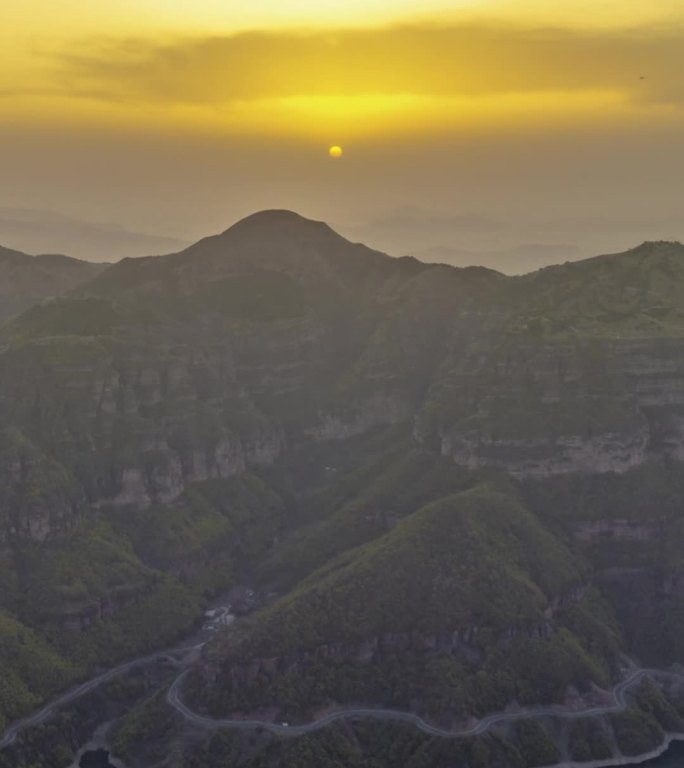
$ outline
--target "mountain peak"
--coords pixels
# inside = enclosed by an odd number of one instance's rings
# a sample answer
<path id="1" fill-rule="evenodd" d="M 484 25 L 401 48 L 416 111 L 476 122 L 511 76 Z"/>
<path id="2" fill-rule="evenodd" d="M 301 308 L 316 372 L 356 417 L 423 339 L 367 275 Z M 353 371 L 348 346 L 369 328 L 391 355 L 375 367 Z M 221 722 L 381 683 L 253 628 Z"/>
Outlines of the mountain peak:
<path id="1" fill-rule="evenodd" d="M 306 279 L 314 275 L 327 277 L 354 269 L 364 272 L 372 271 L 379 262 L 393 261 L 390 257 L 349 241 L 325 223 L 309 219 L 288 210 L 264 210 L 245 217 L 220 234 L 205 238 L 172 258 L 195 272 L 198 264 L 214 272 L 245 272 L 260 270 L 283 272 Z"/>
<path id="2" fill-rule="evenodd" d="M 323 222 L 306 218 L 292 211 L 284 209 L 271 209 L 257 212 L 241 219 L 224 232 L 222 236 L 252 237 L 276 236 L 315 239 L 334 237 L 338 239 L 343 239 L 333 229 Z"/>

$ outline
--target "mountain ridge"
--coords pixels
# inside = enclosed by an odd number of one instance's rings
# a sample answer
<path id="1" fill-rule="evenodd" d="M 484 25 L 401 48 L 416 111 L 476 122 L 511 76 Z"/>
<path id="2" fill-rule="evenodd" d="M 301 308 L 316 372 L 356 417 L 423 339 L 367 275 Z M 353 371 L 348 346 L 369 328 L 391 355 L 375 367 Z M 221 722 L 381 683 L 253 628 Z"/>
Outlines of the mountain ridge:
<path id="1" fill-rule="evenodd" d="M 672 660 L 681 656 L 684 597 L 681 463 L 684 459 L 684 280 L 677 247 L 644 244 L 637 254 L 566 265 L 517 279 L 479 268 L 459 269 L 389 257 L 343 239 L 326 226 L 283 211 L 258 214 L 177 254 L 121 262 L 52 301 L 41 301 L 1 327 L 0 370 L 0 615 L 36 634 L 35 655 L 54 650 L 64 662 L 65 678 L 189 632 L 207 597 L 247 582 L 274 601 L 265 613 L 245 621 L 240 660 L 209 649 L 196 696 L 218 707 L 264 706 L 262 671 L 278 679 L 270 693 L 297 712 L 322 703 L 314 675 L 305 696 L 297 697 L 292 670 L 324 660 L 327 702 L 365 693 L 409 707 L 424 701 L 438 718 L 501 709 L 514 701 L 598 696 L 618 667 L 620 651 Z M 0 713 L 14 717 L 43 692 L 27 674 L 12 690 Z M 640 630 L 628 595 L 650 619 L 659 636 Z M 440 600 L 461 611 L 440 626 Z M 510 618 L 512 589 L 527 620 Z M 556 565 L 569 575 L 546 587 Z M 0 654 L 0 674 L 12 663 Z M 493 493 L 472 491 L 485 482 Z"/>
<path id="2" fill-rule="evenodd" d="M 678 255 L 681 244 L 675 241 L 647 241 L 624 252 L 599 255 L 560 264 L 550 264 L 520 275 L 507 275 L 477 264 L 457 266 L 438 262 L 424 262 L 412 256 L 394 257 L 347 239 L 324 222 L 310 219 L 287 209 L 271 209 L 254 213 L 238 221 L 223 231 L 203 238 L 181 251 L 163 255 L 124 259 L 106 270 L 106 279 L 91 281 L 90 290 L 113 293 L 158 279 L 173 280 L 187 279 L 193 285 L 200 277 L 196 271 L 202 267 L 214 271 L 230 273 L 250 272 L 259 269 L 286 272 L 305 280 L 310 274 L 343 276 L 356 270 L 371 272 L 371 264 L 381 276 L 394 270 L 416 275 L 429 270 L 451 270 L 458 272 L 477 269 L 513 283 L 553 279 L 561 269 L 570 275 L 609 265 L 619 268 L 620 262 L 640 256 L 656 256 L 661 260 Z M 108 281 L 120 287 L 106 289 Z"/>
<path id="3" fill-rule="evenodd" d="M 90 280 L 94 276 L 104 271 L 109 264 L 96 264 L 60 254 L 41 254 L 34 256 L 12 249 L 0 246 L 0 322 L 20 313 L 35 303 L 68 291 Z"/>

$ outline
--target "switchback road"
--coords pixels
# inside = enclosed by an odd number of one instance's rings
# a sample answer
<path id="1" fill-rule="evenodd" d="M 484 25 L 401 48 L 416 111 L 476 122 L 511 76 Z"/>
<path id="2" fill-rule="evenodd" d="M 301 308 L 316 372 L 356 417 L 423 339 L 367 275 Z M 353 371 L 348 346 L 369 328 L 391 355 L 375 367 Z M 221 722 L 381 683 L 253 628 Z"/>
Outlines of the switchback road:
<path id="1" fill-rule="evenodd" d="M 195 725 L 210 729 L 235 729 L 246 730 L 263 729 L 280 736 L 299 736 L 319 730 L 340 720 L 364 718 L 407 723 L 430 735 L 447 738 L 457 738 L 482 734 L 495 724 L 536 717 L 550 716 L 568 719 L 576 719 L 624 711 L 627 707 L 626 695 L 629 689 L 638 684 L 644 677 L 657 676 L 684 679 L 684 675 L 653 669 L 641 668 L 633 671 L 623 680 L 614 686 L 612 692 L 614 704 L 606 706 L 572 710 L 556 705 L 552 706 L 525 708 L 512 712 L 499 712 L 486 716 L 470 727 L 450 730 L 432 725 L 416 714 L 395 710 L 379 708 L 354 708 L 338 710 L 309 723 L 298 725 L 284 725 L 262 720 L 222 719 L 212 718 L 195 713 L 181 699 L 182 684 L 189 670 L 180 674 L 171 687 L 167 695 L 167 702 L 187 720 Z"/>
<path id="2" fill-rule="evenodd" d="M 93 690 L 99 686 L 136 668 L 167 658 L 174 659 L 178 656 L 182 656 L 190 652 L 199 650 L 201 646 L 188 647 L 162 651 L 127 662 L 109 670 L 72 689 L 50 702 L 33 714 L 12 724 L 5 732 L 0 740 L 0 751 L 9 746 L 14 742 L 20 730 L 45 722 L 61 707 L 70 703 Z"/>
<path id="3" fill-rule="evenodd" d="M 225 719 L 213 718 L 193 712 L 182 700 L 180 691 L 190 669 L 185 670 L 178 675 L 168 691 L 167 698 L 168 704 L 189 722 L 197 726 L 209 729 L 230 729 L 249 730 L 262 729 L 278 735 L 294 737 L 314 732 L 342 720 L 366 718 L 379 720 L 403 722 L 414 726 L 426 734 L 446 738 L 456 738 L 483 734 L 496 724 L 529 718 L 549 716 L 568 719 L 576 719 L 619 712 L 627 708 L 626 693 L 646 677 L 657 677 L 684 680 L 684 674 L 655 669 L 641 668 L 632 671 L 626 678 L 615 685 L 612 691 L 614 704 L 572 711 L 559 705 L 525 708 L 510 712 L 502 712 L 490 714 L 471 726 L 458 729 L 446 729 L 430 724 L 416 714 L 384 708 L 353 708 L 337 710 L 309 723 L 296 725 L 286 725 L 255 719 Z M 76 687 L 52 701 L 33 714 L 11 725 L 5 732 L 0 740 L 0 750 L 9 747 L 15 740 L 20 730 L 46 721 L 61 707 L 70 703 L 101 685 L 136 668 L 167 658 L 175 661 L 202 648 L 202 644 L 193 646 L 168 650 L 138 658 L 109 670 Z"/>

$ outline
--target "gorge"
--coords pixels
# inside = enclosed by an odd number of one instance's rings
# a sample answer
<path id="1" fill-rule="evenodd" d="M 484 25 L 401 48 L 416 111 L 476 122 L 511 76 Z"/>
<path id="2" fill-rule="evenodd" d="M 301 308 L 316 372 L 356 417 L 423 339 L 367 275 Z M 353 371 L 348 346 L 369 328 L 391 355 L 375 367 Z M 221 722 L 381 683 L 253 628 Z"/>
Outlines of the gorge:
<path id="1" fill-rule="evenodd" d="M 684 661 L 684 481 L 684 246 L 673 242 L 648 242 L 629 251 L 510 277 L 482 268 L 461 269 L 384 255 L 340 237 L 326 225 L 286 211 L 265 211 L 173 255 L 123 260 L 67 285 L 56 299 L 43 295 L 9 313 L 0 333 L 0 726 L 3 730 L 54 696 L 120 663 L 175 645 L 195 633 L 209 599 L 244 584 L 236 604 L 245 617 L 211 637 L 185 681 L 184 700 L 202 717 L 302 724 L 337 709 L 383 707 L 453 730 L 514 707 L 605 707 L 629 656 L 640 666 L 666 668 Z M 98 714 L 114 719 L 110 748 L 130 766 L 271 765 L 420 766 L 426 755 L 479 768 L 627 759 L 655 750 L 667 733 L 684 730 L 684 696 L 678 687 L 644 681 L 630 690 L 627 710 L 577 727 L 524 719 L 450 745 L 397 723 L 339 723 L 298 740 L 227 732 L 210 735 L 174 714 L 164 698 L 178 671 L 158 667 L 111 683 L 116 692 L 96 692 Z M 65 768 L 87 738 L 67 707 L 58 723 L 27 729 L 0 756 L 0 766 Z"/>

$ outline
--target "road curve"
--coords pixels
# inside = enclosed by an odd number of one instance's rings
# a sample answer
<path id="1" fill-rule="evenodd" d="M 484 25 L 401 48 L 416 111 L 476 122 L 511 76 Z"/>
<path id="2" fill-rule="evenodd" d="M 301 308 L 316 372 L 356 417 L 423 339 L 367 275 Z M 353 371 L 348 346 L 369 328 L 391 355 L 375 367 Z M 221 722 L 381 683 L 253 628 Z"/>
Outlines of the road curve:
<path id="1" fill-rule="evenodd" d="M 432 725 L 416 714 L 390 709 L 353 708 L 335 711 L 319 719 L 306 724 L 285 726 L 272 722 L 257 720 L 218 719 L 196 714 L 181 699 L 182 683 L 190 670 L 186 670 L 176 678 L 167 695 L 167 703 L 194 725 L 209 729 L 232 729 L 247 730 L 262 729 L 281 736 L 300 736 L 319 730 L 340 720 L 364 718 L 409 723 L 428 735 L 446 738 L 457 738 L 483 734 L 495 724 L 535 717 L 550 716 L 568 719 L 577 719 L 622 711 L 627 708 L 626 694 L 628 690 L 640 682 L 644 677 L 655 676 L 684 679 L 684 675 L 655 669 L 641 668 L 635 670 L 626 678 L 614 686 L 612 693 L 615 704 L 572 711 L 558 705 L 520 709 L 515 712 L 499 712 L 486 716 L 470 727 L 453 730 L 445 729 Z"/>
<path id="2" fill-rule="evenodd" d="M 453 730 L 445 729 L 432 725 L 416 714 L 395 710 L 379 708 L 354 708 L 339 710 L 306 724 L 286 726 L 268 721 L 257 720 L 219 719 L 197 714 L 182 701 L 181 694 L 182 685 L 190 669 L 186 669 L 177 676 L 167 694 L 167 703 L 187 720 L 195 725 L 209 729 L 228 729 L 249 730 L 262 729 L 281 736 L 301 736 L 321 729 L 341 720 L 363 718 L 403 722 L 414 726 L 426 734 L 446 738 L 456 738 L 483 734 L 495 724 L 533 717 L 551 716 L 569 719 L 576 719 L 622 711 L 627 708 L 626 693 L 645 677 L 662 677 L 683 680 L 684 674 L 655 669 L 641 668 L 632 671 L 630 675 L 615 685 L 612 691 L 615 704 L 572 711 L 558 705 L 520 709 L 515 712 L 501 712 L 488 715 L 470 727 Z M 173 659 L 200 650 L 203 644 L 162 651 L 132 660 L 109 670 L 74 688 L 55 699 L 33 714 L 11 725 L 0 738 L 0 751 L 12 745 L 22 729 L 43 723 L 61 707 L 68 704 L 112 679 L 122 675 L 134 668 L 152 663 L 166 657 Z"/>
<path id="3" fill-rule="evenodd" d="M 90 692 L 99 686 L 140 666 L 145 666 L 166 657 L 170 658 L 200 649 L 201 645 L 192 646 L 160 651 L 125 663 L 111 669 L 68 691 L 50 702 L 38 711 L 27 717 L 14 723 L 5 731 L 0 740 L 0 751 L 13 744 L 20 730 L 44 722 L 59 708 L 73 701 Z"/>

